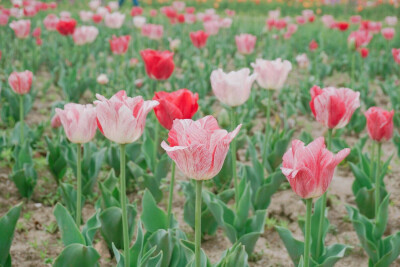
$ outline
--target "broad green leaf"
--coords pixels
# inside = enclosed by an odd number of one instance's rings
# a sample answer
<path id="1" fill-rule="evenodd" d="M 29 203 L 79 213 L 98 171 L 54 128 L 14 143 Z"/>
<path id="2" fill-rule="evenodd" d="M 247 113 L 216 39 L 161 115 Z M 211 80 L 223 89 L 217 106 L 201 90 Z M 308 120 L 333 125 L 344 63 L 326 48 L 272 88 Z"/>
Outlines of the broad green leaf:
<path id="1" fill-rule="evenodd" d="M 78 266 L 93 267 L 98 266 L 98 261 L 100 257 L 99 253 L 91 246 L 87 246 L 80 244 L 74 243 L 65 247 L 65 248 L 61 253 L 56 259 L 53 267 L 65 267 Z"/>
<path id="2" fill-rule="evenodd" d="M 61 236 L 63 243 L 66 247 L 71 244 L 77 244 L 86 245 L 84 237 L 83 237 L 73 219 L 71 215 L 70 215 L 65 207 L 58 203 L 57 204 L 54 210 L 54 215 L 55 215 L 58 226 L 61 232 Z"/>
<path id="3" fill-rule="evenodd" d="M 22 202 L 9 210 L 4 216 L 0 218 L 0 236 L 1 234 L 0 243 L 0 266 L 11 266 L 11 258 L 9 252 L 13 238 L 16 224 L 19 218 L 22 206 Z"/>

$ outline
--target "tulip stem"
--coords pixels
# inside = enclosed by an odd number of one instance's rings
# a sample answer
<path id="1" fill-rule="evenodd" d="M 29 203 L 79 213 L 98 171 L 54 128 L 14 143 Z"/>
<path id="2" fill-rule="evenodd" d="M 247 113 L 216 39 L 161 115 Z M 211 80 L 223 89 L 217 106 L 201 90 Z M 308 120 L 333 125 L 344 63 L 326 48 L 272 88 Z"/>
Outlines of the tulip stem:
<path id="1" fill-rule="evenodd" d="M 320 257 L 321 249 L 322 248 L 324 244 L 323 235 L 323 227 L 324 223 L 326 206 L 327 196 L 327 190 L 322 196 L 322 206 L 319 221 L 318 235 L 316 251 L 316 256 L 317 258 Z M 330 150 L 331 150 L 332 139 L 332 135 L 333 129 L 328 129 L 327 147 L 329 151 Z"/>
<path id="2" fill-rule="evenodd" d="M 82 195 L 82 189 L 81 172 L 82 156 L 81 149 L 81 145 L 79 142 L 77 145 L 77 196 L 76 215 L 76 223 L 78 227 L 78 229 L 81 223 L 81 217 Z"/>
<path id="3" fill-rule="evenodd" d="M 370 178 L 371 182 L 374 181 L 375 173 L 375 156 L 376 144 L 374 141 L 372 144 L 371 162 Z"/>
<path id="4" fill-rule="evenodd" d="M 304 267 L 309 267 L 310 248 L 311 242 L 310 243 L 311 231 L 311 219 L 312 207 L 312 203 L 313 199 L 311 198 L 307 199 L 306 200 L 306 216 L 305 235 L 305 241 L 304 246 L 305 244 L 304 251 Z"/>
<path id="5" fill-rule="evenodd" d="M 196 183 L 196 193 L 195 214 L 195 263 L 196 261 L 195 267 L 200 267 L 201 265 L 201 217 L 202 187 L 202 180 L 197 180 Z"/>
<path id="6" fill-rule="evenodd" d="M 125 154 L 126 149 L 125 144 L 120 144 L 120 167 L 121 171 L 120 176 L 120 197 L 122 213 L 123 236 L 124 249 L 125 263 L 125 267 L 129 267 L 130 266 L 129 259 L 129 238 L 128 227 L 127 210 L 126 201 L 127 203 L 126 194 L 126 181 L 125 177 L 126 159 L 126 152 Z"/>
<path id="7" fill-rule="evenodd" d="M 20 116 L 20 143 L 22 146 L 24 139 L 24 105 L 23 107 L 24 101 L 23 101 L 24 96 L 22 95 L 20 95 L 19 98 L 20 108 L 19 106 Z"/>
<path id="8" fill-rule="evenodd" d="M 232 168 L 232 174 L 234 179 L 235 195 L 235 209 L 237 209 L 239 198 L 239 191 L 237 175 L 236 164 L 236 142 L 234 138 L 231 143 L 231 148 Z M 236 123 L 236 113 L 234 107 L 231 107 L 231 125 L 232 131 L 235 127 Z"/>
<path id="9" fill-rule="evenodd" d="M 380 204 L 381 200 L 380 193 L 380 187 L 381 181 L 380 176 L 380 170 L 381 152 L 381 143 L 378 143 L 377 160 L 376 170 L 375 181 L 375 218 L 378 219 L 378 211 Z"/>
<path id="10" fill-rule="evenodd" d="M 271 90 L 267 90 L 267 97 L 266 116 L 266 125 L 265 130 L 264 147 L 263 154 L 264 154 L 263 158 L 264 162 L 265 163 L 267 152 L 266 154 L 268 139 L 270 128 L 270 112 L 271 100 L 273 91 Z"/>
<path id="11" fill-rule="evenodd" d="M 170 183 L 169 194 L 168 208 L 167 212 L 168 216 L 168 228 L 170 228 L 172 223 L 172 211 L 173 197 L 173 193 L 175 181 L 175 166 L 176 166 L 174 161 L 172 161 L 171 179 Z"/>
<path id="12" fill-rule="evenodd" d="M 155 171 L 155 169 L 157 158 L 158 145 L 159 139 L 159 133 L 160 129 L 158 120 L 157 119 L 155 115 L 155 130 L 154 145 L 153 158 L 154 170 L 152 171 Z"/>
<path id="13" fill-rule="evenodd" d="M 354 82 L 355 68 L 356 52 L 353 52 L 352 56 L 351 69 L 351 89 L 355 90 L 354 89 Z"/>

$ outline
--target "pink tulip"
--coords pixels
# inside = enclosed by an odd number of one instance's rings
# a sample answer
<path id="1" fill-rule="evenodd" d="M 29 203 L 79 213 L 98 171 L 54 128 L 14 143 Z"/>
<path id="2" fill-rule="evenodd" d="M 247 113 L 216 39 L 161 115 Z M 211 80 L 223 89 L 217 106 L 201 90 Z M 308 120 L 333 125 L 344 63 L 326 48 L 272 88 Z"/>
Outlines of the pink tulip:
<path id="1" fill-rule="evenodd" d="M 66 20 L 71 19 L 71 13 L 68 11 L 64 11 L 60 12 L 60 19 L 62 20 Z"/>
<path id="2" fill-rule="evenodd" d="M 72 143 L 77 143 L 81 144 L 89 142 L 94 138 L 96 131 L 97 127 L 96 120 L 96 109 L 91 105 L 84 105 L 69 103 L 64 106 L 64 110 L 57 108 L 55 110 L 63 127 L 67 137 Z"/>
<path id="3" fill-rule="evenodd" d="M 21 72 L 14 72 L 9 76 L 8 81 L 10 86 L 15 93 L 22 95 L 29 93 L 30 89 L 31 89 L 32 83 L 33 75 L 31 71 L 25 70 L 27 71 Z"/>
<path id="4" fill-rule="evenodd" d="M 235 11 L 234 10 L 226 9 L 225 10 L 225 14 L 230 17 L 234 17 L 235 15 Z"/>
<path id="5" fill-rule="evenodd" d="M 76 28 L 72 36 L 75 44 L 78 45 L 83 45 L 87 44 L 92 43 L 94 42 L 99 32 L 97 28 L 93 26 L 84 26 Z"/>
<path id="6" fill-rule="evenodd" d="M 296 19 L 297 24 L 301 25 L 306 23 L 306 18 L 305 18 L 302 16 L 297 16 Z"/>
<path id="7" fill-rule="evenodd" d="M 365 116 L 367 120 L 367 130 L 369 135 L 371 139 L 377 141 L 377 142 L 386 141 L 390 140 L 393 134 L 393 122 L 394 110 L 390 111 L 387 111 L 378 107 L 371 107 L 365 112 Z"/>
<path id="8" fill-rule="evenodd" d="M 20 20 L 16 21 L 13 21 L 9 24 L 11 29 L 13 29 L 15 34 L 17 38 L 19 38 L 23 39 L 29 37 L 31 24 L 30 20 Z"/>
<path id="9" fill-rule="evenodd" d="M 221 69 L 215 70 L 212 72 L 210 78 L 211 82 L 211 86 L 214 93 L 218 100 L 227 105 L 232 107 L 241 105 L 247 101 L 250 95 L 252 85 L 255 80 L 257 76 L 256 74 L 250 75 L 250 70 L 247 68 L 243 68 L 242 70 L 226 73 Z"/>
<path id="10" fill-rule="evenodd" d="M 383 28 L 381 31 L 381 33 L 386 40 L 392 40 L 395 34 L 395 29 L 393 28 L 387 27 L 389 28 Z"/>
<path id="11" fill-rule="evenodd" d="M 255 73 L 257 73 L 257 82 L 259 86 L 265 89 L 274 90 L 278 90 L 282 88 L 286 80 L 288 75 L 292 68 L 292 64 L 286 60 L 283 61 L 279 58 L 273 61 L 260 59 L 256 59 L 256 62 L 251 64 L 254 69 Z"/>
<path id="12" fill-rule="evenodd" d="M 318 198 L 324 194 L 331 183 L 336 166 L 347 157 L 350 152 L 350 148 L 346 148 L 340 151 L 335 155 L 327 149 L 326 150 L 324 138 L 320 137 L 315 140 L 306 146 L 299 140 L 292 140 L 292 146 L 284 155 L 281 169 L 283 174 L 285 175 L 291 186 L 293 191 L 303 199 Z"/>
<path id="13" fill-rule="evenodd" d="M 295 57 L 297 63 L 299 67 L 304 69 L 308 68 L 310 62 L 307 56 L 307 54 L 303 53 L 304 54 L 297 55 L 296 58 Z"/>
<path id="14" fill-rule="evenodd" d="M 9 20 L 9 15 L 0 12 L 0 25 L 3 26 L 7 25 Z"/>
<path id="15" fill-rule="evenodd" d="M 179 169 L 189 178 L 197 180 L 208 180 L 214 177 L 220 172 L 229 149 L 229 144 L 238 133 L 242 125 L 239 125 L 233 132 L 229 133 L 226 130 L 220 129 L 218 123 L 213 116 L 207 116 L 196 121 L 188 119 L 178 120 L 174 120 L 172 128 L 169 132 L 168 138 L 169 146 L 164 140 L 161 145 L 172 160 L 174 160 Z"/>
<path id="16" fill-rule="evenodd" d="M 107 99 L 103 96 L 98 94 L 96 96 L 98 100 L 94 102 L 97 112 L 97 122 L 99 130 L 103 133 L 104 136 L 110 140 L 119 144 L 127 144 L 136 141 L 143 133 L 145 127 L 146 117 L 149 112 L 160 103 L 156 101 L 144 101 L 142 97 L 138 96 L 133 98 L 127 96 L 125 91 L 120 91 L 109 99 Z"/>
<path id="17" fill-rule="evenodd" d="M 398 20 L 396 16 L 387 16 L 385 19 L 386 24 L 389 26 L 394 26 L 396 25 Z"/>
<path id="18" fill-rule="evenodd" d="M 125 18 L 125 15 L 118 12 L 113 12 L 115 13 L 107 13 L 105 16 L 104 20 L 105 24 L 108 28 L 117 29 L 121 28 Z"/>
<path id="19" fill-rule="evenodd" d="M 164 30 L 163 25 L 151 24 L 146 24 L 142 26 L 141 33 L 142 35 L 154 40 L 158 40 L 162 38 L 163 36 Z"/>
<path id="20" fill-rule="evenodd" d="M 329 87 L 322 89 L 317 86 L 313 86 L 310 90 L 311 96 L 310 107 L 313 114 L 317 121 L 326 127 L 331 129 L 335 128 L 337 129 L 345 127 L 349 122 L 354 112 L 360 105 L 360 93 L 352 90 L 348 88 L 339 88 Z"/>
<path id="21" fill-rule="evenodd" d="M 244 54 L 249 54 L 253 53 L 255 46 L 255 45 L 257 38 L 256 36 L 249 34 L 241 34 L 236 36 L 235 37 L 236 45 L 239 52 L 239 53 Z"/>
<path id="22" fill-rule="evenodd" d="M 80 11 L 79 14 L 81 21 L 85 22 L 89 22 L 92 18 L 93 16 L 93 12 L 89 11 Z"/>
<path id="23" fill-rule="evenodd" d="M 48 31 L 54 31 L 58 30 L 56 28 L 59 21 L 59 18 L 54 14 L 51 14 L 47 15 L 43 22 L 43 23 L 45 27 Z"/>
<path id="24" fill-rule="evenodd" d="M 134 16 L 132 20 L 133 20 L 133 23 L 136 28 L 141 29 L 146 23 L 146 17 L 142 16 Z"/>
<path id="25" fill-rule="evenodd" d="M 186 5 L 185 2 L 181 1 L 174 1 L 173 3 L 172 1 L 172 6 L 176 11 L 180 12 L 184 10 Z"/>
<path id="26" fill-rule="evenodd" d="M 55 114 L 54 115 L 51 120 L 51 127 L 55 129 L 60 127 L 62 125 L 61 122 L 60 117 L 57 113 Z"/>
<path id="27" fill-rule="evenodd" d="M 95 10 L 101 6 L 101 1 L 99 0 L 91 0 L 89 3 L 89 5 L 90 9 Z"/>
<path id="28" fill-rule="evenodd" d="M 400 48 L 398 49 L 393 48 L 392 51 L 393 58 L 396 63 L 399 64 L 400 64 Z"/>
<path id="29" fill-rule="evenodd" d="M 359 24 L 361 22 L 362 18 L 361 16 L 357 15 L 353 16 L 351 16 L 350 21 L 352 24 Z"/>
<path id="30" fill-rule="evenodd" d="M 151 9 L 150 12 L 150 16 L 153 17 L 157 16 L 157 10 L 153 9 Z"/>
<path id="31" fill-rule="evenodd" d="M 213 20 L 209 21 L 207 21 L 203 23 L 203 24 L 205 31 L 206 32 L 210 35 L 217 35 L 219 31 L 220 25 L 221 24 L 217 21 Z"/>
<path id="32" fill-rule="evenodd" d="M 230 18 L 224 18 L 220 20 L 220 28 L 230 28 L 232 24 L 232 19 Z"/>
<path id="33" fill-rule="evenodd" d="M 190 24 L 194 24 L 196 21 L 196 15 L 192 14 L 184 14 L 184 17 L 185 23 Z"/>
<path id="34" fill-rule="evenodd" d="M 335 20 L 333 16 L 331 15 L 323 15 L 321 18 L 322 21 L 325 27 L 329 28 L 333 28 L 335 24 Z"/>
<path id="35" fill-rule="evenodd" d="M 110 48 L 113 53 L 118 55 L 125 54 L 128 48 L 131 37 L 132 36 L 127 35 L 125 36 L 117 37 L 114 35 L 113 34 L 112 39 L 109 40 L 110 46 Z"/>
<path id="36" fill-rule="evenodd" d="M 349 45 L 356 49 L 360 48 L 360 47 L 368 45 L 370 41 L 371 41 L 373 37 L 371 33 L 365 30 L 359 30 L 353 32 L 349 35 L 348 40 Z"/>

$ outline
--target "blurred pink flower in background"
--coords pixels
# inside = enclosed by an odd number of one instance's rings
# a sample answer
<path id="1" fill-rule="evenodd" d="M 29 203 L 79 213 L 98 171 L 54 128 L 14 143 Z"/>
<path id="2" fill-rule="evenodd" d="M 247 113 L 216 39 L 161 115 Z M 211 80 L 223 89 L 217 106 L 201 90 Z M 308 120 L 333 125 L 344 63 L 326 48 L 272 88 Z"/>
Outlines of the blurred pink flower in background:
<path id="1" fill-rule="evenodd" d="M 256 59 L 256 62 L 250 65 L 254 68 L 254 72 L 257 73 L 257 82 L 259 86 L 265 89 L 272 90 L 279 90 L 283 87 L 288 75 L 292 68 L 292 64 L 286 60 L 282 61 L 279 57 L 278 59 L 271 61 L 272 60 Z"/>
<path id="2" fill-rule="evenodd" d="M 205 31 L 206 32 L 210 35 L 217 35 L 219 31 L 220 25 L 219 21 L 211 20 L 203 23 L 203 24 Z"/>
<path id="3" fill-rule="evenodd" d="M 80 11 L 79 14 L 81 21 L 86 22 L 87 22 L 91 20 L 93 15 L 93 12 L 89 11 Z"/>
<path id="4" fill-rule="evenodd" d="M 88 44 L 94 42 L 99 32 L 97 28 L 93 26 L 82 26 L 77 28 L 76 28 L 72 36 L 75 44 L 78 45 L 83 45 Z"/>
<path id="5" fill-rule="evenodd" d="M 17 38 L 23 39 L 29 37 L 31 25 L 31 21 L 29 20 L 20 20 L 16 21 L 12 21 L 9 25 L 11 29 L 13 29 L 15 34 Z"/>
<path id="6" fill-rule="evenodd" d="M 391 139 L 393 135 L 393 122 L 394 110 L 390 111 L 387 111 L 381 108 L 377 107 L 371 107 L 364 113 L 367 120 L 367 130 L 369 135 L 371 139 L 378 142 L 387 141 Z"/>
<path id="7" fill-rule="evenodd" d="M 115 29 L 120 29 L 123 24 L 125 17 L 125 15 L 118 12 L 113 12 L 115 13 L 107 13 L 104 18 L 105 25 L 110 28 Z"/>
<path id="8" fill-rule="evenodd" d="M 113 53 L 118 55 L 125 54 L 128 48 L 131 37 L 132 36 L 127 35 L 125 36 L 117 37 L 114 35 L 113 34 L 112 39 L 109 40 L 110 46 L 110 48 Z"/>
<path id="9" fill-rule="evenodd" d="M 395 29 L 390 27 L 386 28 L 383 28 L 381 31 L 382 36 L 387 40 L 392 40 L 394 37 L 395 33 Z"/>
<path id="10" fill-rule="evenodd" d="M 48 31 L 56 31 L 57 23 L 59 22 L 59 18 L 54 14 L 48 14 L 45 18 L 43 22 L 43 23 L 45 27 Z"/>
<path id="11" fill-rule="evenodd" d="M 257 37 L 251 34 L 239 34 L 241 35 L 236 35 L 235 38 L 236 45 L 239 52 L 239 53 L 247 55 L 253 53 L 255 46 L 257 38 Z"/>
<path id="12" fill-rule="evenodd" d="M 11 73 L 8 79 L 8 82 L 13 91 L 18 94 L 23 95 L 28 93 L 31 89 L 32 84 L 33 74 L 31 71 L 25 70 L 27 71 L 19 72 L 15 72 Z"/>
<path id="13" fill-rule="evenodd" d="M 142 35 L 154 40 L 158 40 L 162 38 L 164 33 L 164 30 L 163 25 L 153 24 L 144 24 L 141 29 L 141 33 Z"/>

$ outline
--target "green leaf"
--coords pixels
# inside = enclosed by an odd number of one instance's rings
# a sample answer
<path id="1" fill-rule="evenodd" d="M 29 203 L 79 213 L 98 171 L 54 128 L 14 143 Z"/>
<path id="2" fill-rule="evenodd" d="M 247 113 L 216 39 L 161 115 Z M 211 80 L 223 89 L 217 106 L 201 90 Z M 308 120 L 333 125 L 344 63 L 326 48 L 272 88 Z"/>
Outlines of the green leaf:
<path id="1" fill-rule="evenodd" d="M 198 267 L 196 266 L 195 265 L 195 245 L 193 242 L 186 240 L 182 240 L 180 241 L 183 246 L 188 262 L 189 263 L 185 266 L 188 267 Z M 201 267 L 211 267 L 211 265 L 206 255 L 203 250 L 202 248 L 201 251 Z"/>
<path id="2" fill-rule="evenodd" d="M 56 259 L 53 267 L 63 267 L 80 266 L 91 267 L 98 266 L 98 260 L 100 259 L 100 255 L 98 253 L 93 247 L 75 243 L 67 246 Z"/>
<path id="3" fill-rule="evenodd" d="M 301 258 L 304 252 L 304 242 L 302 242 L 293 238 L 292 233 L 287 229 L 282 227 L 276 226 L 275 225 L 275 229 L 276 229 L 286 248 L 289 254 L 289 255 L 293 262 L 295 266 L 298 266 Z"/>
<path id="4" fill-rule="evenodd" d="M 381 239 L 386 229 L 388 218 L 388 213 L 389 197 L 389 193 L 384 199 L 380 205 L 378 209 L 378 214 L 377 214 L 375 226 L 373 230 L 373 234 L 375 239 L 377 240 Z"/>
<path id="5" fill-rule="evenodd" d="M 375 265 L 375 267 L 388 267 L 397 259 L 400 254 L 400 232 L 398 232 L 394 235 L 392 235 L 384 239 L 382 243 L 383 244 L 383 248 L 384 254 L 380 259 Z"/>
<path id="6" fill-rule="evenodd" d="M 63 203 L 66 207 L 73 219 L 77 218 L 76 217 L 77 192 L 71 184 L 63 183 L 62 182 L 60 186 L 58 189 L 63 201 L 62 200 Z M 82 207 L 85 202 L 85 198 L 82 194 L 82 200 L 81 198 Z"/>
<path id="7" fill-rule="evenodd" d="M 82 234 L 84 237 L 87 245 L 91 246 L 92 244 L 92 242 L 97 231 L 101 226 L 101 223 L 99 219 L 99 212 L 95 212 L 95 214 L 87 221 L 82 230 Z"/>
<path id="8" fill-rule="evenodd" d="M 19 218 L 22 206 L 22 202 L 9 210 L 4 216 L 0 218 L 0 231 L 1 235 L 0 242 L 0 266 L 11 266 L 11 258 L 9 252 L 12 242 L 14 234 L 16 224 Z"/>
<path id="9" fill-rule="evenodd" d="M 123 247 L 123 237 L 122 216 L 122 212 L 121 208 L 117 207 L 110 207 L 101 212 L 99 216 L 99 219 L 101 223 L 101 233 L 110 249 L 112 242 L 119 249 Z M 128 226 L 129 238 L 131 240 L 133 235 L 135 224 L 135 218 L 137 213 L 136 206 L 131 205 L 127 205 L 128 222 Z"/>
<path id="10" fill-rule="evenodd" d="M 225 251 L 224 252 L 221 259 L 215 266 L 216 267 L 229 267 L 233 266 L 238 267 L 248 267 L 248 256 L 245 250 L 245 248 L 241 243 L 237 243 L 232 246 L 232 247 Z"/>
<path id="11" fill-rule="evenodd" d="M 319 266 L 328 267 L 333 267 L 336 263 L 339 260 L 345 256 L 347 250 L 351 249 L 351 246 L 349 246 L 341 244 L 333 244 L 335 245 L 328 246 L 325 253 L 319 260 Z"/>
<path id="12" fill-rule="evenodd" d="M 64 246 L 67 246 L 71 244 L 77 244 L 86 245 L 84 237 L 83 237 L 73 219 L 71 215 L 70 215 L 65 207 L 58 203 L 57 204 L 54 210 L 54 215 L 55 215 L 58 226 L 61 232 L 61 236 Z"/>
<path id="13" fill-rule="evenodd" d="M 160 229 L 164 229 L 164 230 L 168 229 L 168 219 L 166 213 L 158 207 L 153 197 L 149 191 L 145 190 L 142 201 L 142 211 L 141 220 L 146 230 L 152 233 L 155 232 Z"/>

